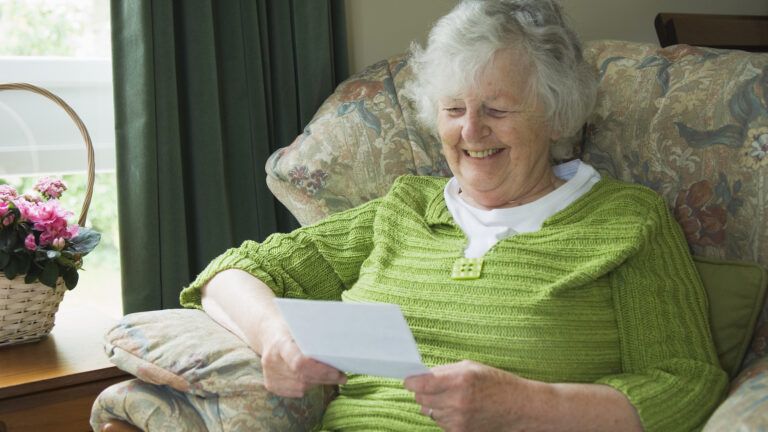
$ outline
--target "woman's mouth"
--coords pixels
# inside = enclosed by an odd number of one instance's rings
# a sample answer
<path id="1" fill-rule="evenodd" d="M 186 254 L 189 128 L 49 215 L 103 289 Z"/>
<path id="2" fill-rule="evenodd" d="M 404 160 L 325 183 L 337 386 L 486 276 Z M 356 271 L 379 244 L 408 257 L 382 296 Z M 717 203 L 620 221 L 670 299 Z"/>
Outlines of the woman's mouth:
<path id="1" fill-rule="evenodd" d="M 472 158 L 480 158 L 478 159 L 489 157 L 501 151 L 501 148 L 494 148 L 480 151 L 476 151 L 464 150 L 464 154 Z"/>

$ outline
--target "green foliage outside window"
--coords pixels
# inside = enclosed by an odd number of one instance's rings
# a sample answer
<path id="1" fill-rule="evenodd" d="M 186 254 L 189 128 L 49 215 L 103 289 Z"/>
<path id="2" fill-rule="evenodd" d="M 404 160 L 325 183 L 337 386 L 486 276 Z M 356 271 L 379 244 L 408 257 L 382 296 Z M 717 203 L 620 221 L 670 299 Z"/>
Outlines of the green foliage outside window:
<path id="1" fill-rule="evenodd" d="M 0 0 L 0 56 L 27 56 L 104 57 L 109 56 L 108 24 L 108 0 Z"/>

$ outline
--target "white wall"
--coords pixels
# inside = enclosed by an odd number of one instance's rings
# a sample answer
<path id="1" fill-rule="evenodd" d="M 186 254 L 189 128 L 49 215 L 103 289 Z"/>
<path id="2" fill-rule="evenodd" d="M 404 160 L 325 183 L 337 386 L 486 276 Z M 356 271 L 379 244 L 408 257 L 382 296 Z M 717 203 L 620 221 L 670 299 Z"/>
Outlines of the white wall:
<path id="1" fill-rule="evenodd" d="M 411 40 L 423 43 L 432 23 L 451 9 L 459 0 L 345 0 L 347 24 L 350 72 L 355 72 L 372 63 L 408 49 Z M 768 15 L 768 0 L 561 0 L 573 26 L 584 40 L 601 39 L 618 39 L 657 43 L 653 21 L 658 12 L 726 14 Z"/>

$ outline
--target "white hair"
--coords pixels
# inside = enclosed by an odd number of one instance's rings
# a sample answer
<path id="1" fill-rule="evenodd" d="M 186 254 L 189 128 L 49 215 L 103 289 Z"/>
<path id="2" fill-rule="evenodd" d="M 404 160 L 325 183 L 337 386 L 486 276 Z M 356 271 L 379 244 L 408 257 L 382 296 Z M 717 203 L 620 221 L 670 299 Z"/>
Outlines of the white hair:
<path id="1" fill-rule="evenodd" d="M 406 85 L 403 93 L 415 103 L 420 121 L 436 132 L 438 98 L 455 95 L 476 83 L 481 72 L 493 59 L 498 51 L 517 48 L 524 57 L 521 62 L 528 63 L 530 96 L 542 105 L 549 128 L 565 138 L 577 132 L 593 109 L 596 96 L 596 77 L 583 59 L 581 42 L 576 34 L 565 21 L 560 5 L 555 0 L 463 0 L 448 14 L 437 21 L 430 32 L 427 47 L 423 49 L 417 44 L 412 45 L 410 62 L 414 71 L 414 79 Z M 563 152 L 553 144 L 552 153 Z"/>

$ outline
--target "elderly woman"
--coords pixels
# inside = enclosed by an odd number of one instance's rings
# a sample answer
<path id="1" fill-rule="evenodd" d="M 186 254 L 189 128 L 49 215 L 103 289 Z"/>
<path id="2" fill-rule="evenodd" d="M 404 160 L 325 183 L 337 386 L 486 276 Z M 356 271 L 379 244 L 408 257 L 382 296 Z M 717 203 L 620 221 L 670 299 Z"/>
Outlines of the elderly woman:
<path id="1" fill-rule="evenodd" d="M 557 141 L 579 129 L 594 104 L 595 81 L 582 59 L 580 42 L 563 20 L 559 6 L 551 0 L 464 1 L 434 26 L 426 49 L 415 49 L 412 60 L 417 76 L 409 91 L 425 123 L 435 128 L 454 178 L 400 177 L 386 196 L 287 234 L 275 234 L 262 243 L 247 242 L 215 259 L 181 296 L 185 306 L 200 307 L 247 342 L 261 356 L 266 388 L 279 395 L 297 398 L 314 385 L 340 384 L 340 395 L 327 407 L 322 427 L 329 430 L 525 430 L 688 431 L 700 426 L 722 397 L 727 376 L 719 366 L 709 330 L 705 295 L 680 230 L 661 199 L 649 189 L 604 178 L 582 161 L 551 166 Z M 275 296 L 351 302 L 386 302 L 400 305 L 431 373 L 400 380 L 346 374 L 302 355 L 272 300 Z"/>

